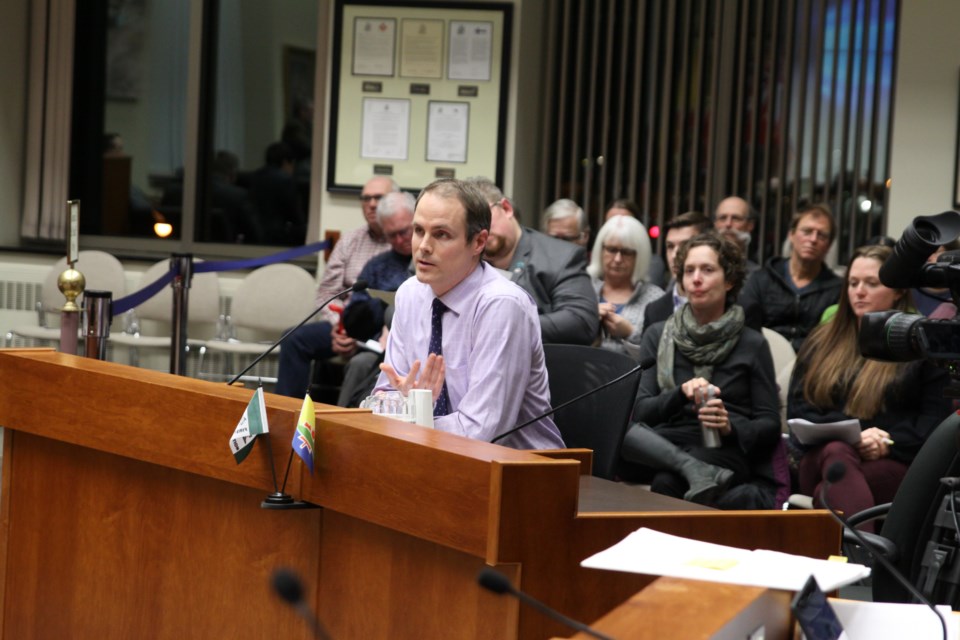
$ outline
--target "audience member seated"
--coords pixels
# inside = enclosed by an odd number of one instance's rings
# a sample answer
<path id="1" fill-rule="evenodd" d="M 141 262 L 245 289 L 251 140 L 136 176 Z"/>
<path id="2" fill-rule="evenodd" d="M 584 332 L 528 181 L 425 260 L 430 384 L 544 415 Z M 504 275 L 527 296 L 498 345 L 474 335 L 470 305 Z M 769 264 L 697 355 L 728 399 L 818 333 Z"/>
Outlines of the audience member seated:
<path id="1" fill-rule="evenodd" d="M 740 296 L 740 303 L 746 313 L 748 324 L 771 328 L 790 340 L 795 350 L 799 350 L 805 338 L 818 323 L 824 310 L 837 300 L 843 282 L 823 262 L 836 234 L 836 227 L 832 213 L 826 205 L 812 205 L 798 211 L 792 218 L 788 237 L 793 249 L 789 258 L 771 257 L 763 268 L 749 277 Z"/>
<path id="2" fill-rule="evenodd" d="M 713 220 L 714 228 L 738 243 L 746 260 L 746 272 L 748 276 L 760 269 L 760 265 L 749 259 L 748 254 L 749 246 L 751 242 L 757 214 L 753 208 L 745 199 L 735 196 L 730 196 L 720 201 L 715 210 Z"/>
<path id="3" fill-rule="evenodd" d="M 251 175 L 249 183 L 249 194 L 252 202 L 258 212 L 260 225 L 262 232 L 262 240 L 265 244 L 294 246 L 303 244 L 306 236 L 306 214 L 293 173 L 295 164 L 295 154 L 287 144 L 277 142 L 268 146 L 265 153 L 265 165 Z"/>
<path id="4" fill-rule="evenodd" d="M 616 216 L 627 216 L 632 217 L 642 222 L 642 215 L 638 204 L 632 200 L 620 198 L 613 201 L 607 206 L 604 216 L 605 222 Z M 668 278 L 666 264 L 663 258 L 657 253 L 652 253 L 650 264 L 646 277 L 646 281 L 663 289 L 666 286 Z"/>
<path id="5" fill-rule="evenodd" d="M 378 176 L 371 179 L 364 185 L 360 197 L 365 226 L 343 234 L 331 253 L 317 291 L 317 304 L 321 304 L 337 293 L 353 285 L 368 260 L 389 248 L 377 219 L 378 204 L 385 194 L 399 191 L 399 187 L 391 178 Z M 320 313 L 320 321 L 306 324 L 290 335 L 281 348 L 276 393 L 301 398 L 308 388 L 311 361 L 318 358 L 325 359 L 337 355 L 348 360 L 357 350 L 356 341 L 339 328 L 340 316 L 328 307 Z M 342 303 L 349 304 L 348 294 Z"/>
<path id="6" fill-rule="evenodd" d="M 681 245 L 676 260 L 689 301 L 665 322 L 646 328 L 641 341 L 641 364 L 645 365 L 634 411 L 635 424 L 627 431 L 621 457 L 657 471 L 652 483 L 652 490 L 702 504 L 723 504 L 723 493 L 752 479 L 753 468 L 768 462 L 780 438 L 780 419 L 774 369 L 770 350 L 762 334 L 745 326 L 743 309 L 734 302 L 744 279 L 744 261 L 737 244 L 710 231 L 695 237 Z M 719 438 L 719 446 L 707 447 L 704 440 L 705 432 Z M 714 387 L 716 397 L 707 400 L 708 388 Z"/>
<path id="7" fill-rule="evenodd" d="M 658 299 L 646 306 L 644 313 L 644 326 L 650 326 L 658 322 L 664 321 L 668 318 L 687 301 L 676 279 L 677 268 L 675 262 L 675 258 L 680 247 L 687 240 L 708 230 L 711 225 L 710 220 L 700 212 L 690 211 L 676 216 L 665 224 L 665 240 L 666 262 L 668 273 L 666 289 L 666 293 Z"/>
<path id="8" fill-rule="evenodd" d="M 590 227 L 585 212 L 577 203 L 569 199 L 561 199 L 554 202 L 545 210 L 541 227 L 546 234 L 552 237 L 574 243 L 586 249 L 590 238 Z"/>
<path id="9" fill-rule="evenodd" d="M 477 177 L 465 180 L 477 188 L 487 197 L 491 211 L 491 227 L 484 251 L 485 260 L 493 266 L 505 272 L 507 277 L 528 292 L 536 304 L 540 321 L 542 342 L 591 345 L 598 333 L 597 299 L 586 271 L 585 253 L 582 247 L 550 237 L 533 229 L 521 226 L 516 217 L 512 203 L 490 179 Z"/>
<path id="10" fill-rule="evenodd" d="M 624 216 L 616 216 L 607 221 L 599 231 L 590 264 L 587 269 L 598 297 L 601 328 L 601 347 L 638 357 L 640 338 L 644 327 L 643 316 L 646 305 L 663 295 L 663 289 L 643 281 L 652 255 L 647 229 L 635 218 Z"/>
<path id="11" fill-rule="evenodd" d="M 804 447 L 791 433 L 790 445 L 799 456 L 799 490 L 813 497 L 819 508 L 823 478 L 831 465 L 839 461 L 846 465 L 846 475 L 828 489 L 831 505 L 849 515 L 874 505 L 891 501 L 910 464 L 928 435 L 951 411 L 950 401 L 942 397 L 948 374 L 925 360 L 903 363 L 891 363 L 865 359 L 858 353 L 859 322 L 865 313 L 893 309 L 906 310 L 910 304 L 905 291 L 887 288 L 879 282 L 879 268 L 891 254 L 890 247 L 868 246 L 856 250 L 848 269 L 836 316 L 813 331 L 800 350 L 791 380 L 788 403 L 788 417 L 804 419 L 816 423 L 829 423 L 853 418 L 860 421 L 861 439 L 855 446 L 842 441 L 831 441 L 820 446 Z"/>
<path id="12" fill-rule="evenodd" d="M 346 333 L 360 344 L 376 338 L 381 349 L 380 353 L 362 348 L 347 362 L 337 404 L 341 406 L 357 406 L 372 390 L 379 374 L 379 365 L 383 360 L 383 351 L 386 347 L 392 310 L 385 302 L 371 296 L 368 291 L 354 293 L 344 310 L 342 323 Z M 415 202 L 413 196 L 405 192 L 387 193 L 381 200 L 377 210 L 378 222 L 392 249 L 368 260 L 359 277 L 368 283 L 369 289 L 393 292 L 411 275 L 411 250 L 412 225 Z"/>

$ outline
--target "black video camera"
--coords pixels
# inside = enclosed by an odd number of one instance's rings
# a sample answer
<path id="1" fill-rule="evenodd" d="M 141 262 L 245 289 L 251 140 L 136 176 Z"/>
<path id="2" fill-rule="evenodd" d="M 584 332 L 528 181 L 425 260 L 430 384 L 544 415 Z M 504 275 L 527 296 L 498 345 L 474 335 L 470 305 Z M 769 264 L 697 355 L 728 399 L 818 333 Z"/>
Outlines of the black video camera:
<path id="1" fill-rule="evenodd" d="M 930 359 L 946 366 L 954 380 L 960 379 L 960 314 L 949 320 L 932 320 L 921 315 L 892 311 L 866 313 L 861 321 L 859 345 L 863 357 L 887 361 L 902 362 L 920 359 Z M 879 274 L 881 282 L 887 287 L 901 289 L 920 287 L 948 288 L 955 305 L 960 309 L 960 251 L 946 252 L 940 255 L 936 263 L 927 263 L 927 259 L 941 246 L 960 236 L 960 212 L 948 211 L 937 215 L 917 217 L 905 231 L 893 250 L 891 257 L 882 265 Z"/>

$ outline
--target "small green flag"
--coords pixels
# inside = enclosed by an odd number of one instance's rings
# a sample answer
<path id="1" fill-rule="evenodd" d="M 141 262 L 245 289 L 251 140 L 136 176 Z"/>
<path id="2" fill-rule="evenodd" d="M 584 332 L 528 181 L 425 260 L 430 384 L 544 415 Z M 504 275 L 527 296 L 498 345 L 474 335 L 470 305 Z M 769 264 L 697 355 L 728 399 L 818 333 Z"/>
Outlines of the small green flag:
<path id="1" fill-rule="evenodd" d="M 244 460 L 252 449 L 257 436 L 269 432 L 262 387 L 256 390 L 244 412 L 230 440 L 230 449 L 238 464 Z"/>

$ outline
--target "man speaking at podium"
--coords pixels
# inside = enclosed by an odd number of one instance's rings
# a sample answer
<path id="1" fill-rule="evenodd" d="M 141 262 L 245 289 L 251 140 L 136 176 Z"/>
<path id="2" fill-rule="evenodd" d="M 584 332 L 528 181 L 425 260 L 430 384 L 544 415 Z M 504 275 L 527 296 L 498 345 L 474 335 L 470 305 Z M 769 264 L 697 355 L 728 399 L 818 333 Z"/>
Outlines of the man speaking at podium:
<path id="1" fill-rule="evenodd" d="M 433 391 L 435 428 L 487 442 L 516 426 L 550 410 L 550 400 L 537 309 L 529 295 L 481 260 L 489 233 L 491 218 L 490 205 L 477 187 L 459 180 L 445 179 L 433 182 L 420 193 L 414 213 L 412 246 L 416 275 L 398 288 L 395 301 L 396 310 L 376 391 L 397 389 L 405 394 L 412 388 L 427 388 Z M 551 418 L 542 418 L 504 439 L 501 444 L 522 449 L 562 448 L 564 444 Z"/>

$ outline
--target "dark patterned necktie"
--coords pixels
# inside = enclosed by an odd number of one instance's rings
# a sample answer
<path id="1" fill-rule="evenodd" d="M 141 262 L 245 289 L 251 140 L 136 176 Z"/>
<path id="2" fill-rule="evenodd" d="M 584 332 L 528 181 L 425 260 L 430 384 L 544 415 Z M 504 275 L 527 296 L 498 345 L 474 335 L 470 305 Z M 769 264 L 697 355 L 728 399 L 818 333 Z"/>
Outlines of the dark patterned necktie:
<path id="1" fill-rule="evenodd" d="M 429 344 L 429 353 L 442 356 L 442 318 L 447 309 L 446 305 L 438 298 L 434 298 L 432 305 L 431 336 Z M 449 398 L 445 380 L 434 406 L 433 416 L 437 417 L 444 416 L 449 413 Z"/>

